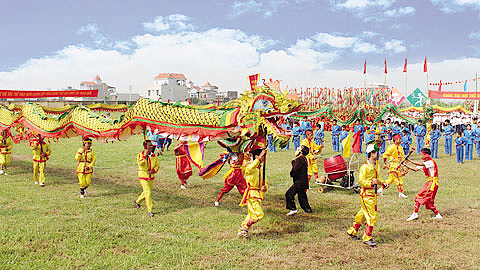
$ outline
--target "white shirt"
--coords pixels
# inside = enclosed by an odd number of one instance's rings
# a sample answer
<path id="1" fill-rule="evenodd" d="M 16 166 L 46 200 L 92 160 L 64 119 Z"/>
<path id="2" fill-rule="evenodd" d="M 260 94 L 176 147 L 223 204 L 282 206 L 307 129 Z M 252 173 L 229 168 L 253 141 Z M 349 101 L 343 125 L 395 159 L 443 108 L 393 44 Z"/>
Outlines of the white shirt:
<path id="1" fill-rule="evenodd" d="M 429 171 L 429 176 L 432 177 L 434 176 L 434 162 L 431 160 L 427 160 L 429 161 L 425 161 L 423 166 L 417 166 L 417 169 L 422 170 L 423 170 L 423 167 L 426 167 Z"/>

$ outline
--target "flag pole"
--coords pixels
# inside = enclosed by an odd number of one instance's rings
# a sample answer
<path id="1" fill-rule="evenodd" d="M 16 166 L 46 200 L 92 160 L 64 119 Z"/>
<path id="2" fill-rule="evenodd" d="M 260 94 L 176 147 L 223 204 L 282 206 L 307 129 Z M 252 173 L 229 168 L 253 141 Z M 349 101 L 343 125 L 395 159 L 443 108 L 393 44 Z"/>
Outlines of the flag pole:
<path id="1" fill-rule="evenodd" d="M 478 84 L 478 74 L 476 71 L 475 78 L 475 98 L 477 98 Z M 474 113 L 477 114 L 478 114 L 478 107 L 479 103 L 478 99 L 475 99 L 474 104 Z"/>

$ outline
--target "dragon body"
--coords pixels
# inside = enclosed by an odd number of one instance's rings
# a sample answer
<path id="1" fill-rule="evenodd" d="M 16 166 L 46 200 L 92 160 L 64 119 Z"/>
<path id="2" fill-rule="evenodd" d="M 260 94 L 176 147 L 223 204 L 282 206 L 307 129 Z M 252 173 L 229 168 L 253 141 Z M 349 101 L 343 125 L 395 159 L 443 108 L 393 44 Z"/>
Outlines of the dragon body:
<path id="1" fill-rule="evenodd" d="M 242 94 L 240 98 L 217 107 L 213 106 L 193 106 L 160 102 L 144 98 L 140 99 L 130 108 L 121 107 L 127 111 L 120 117 L 116 119 L 110 119 L 98 114 L 94 111 L 99 106 L 69 106 L 57 109 L 45 108 L 33 103 L 27 103 L 22 106 L 0 107 L 0 129 L 19 128 L 24 129 L 30 134 L 39 134 L 48 138 L 65 138 L 77 136 L 90 137 L 105 141 L 120 140 L 125 140 L 131 135 L 143 132 L 148 128 L 155 131 L 164 136 L 170 136 L 178 140 L 199 141 L 224 140 L 228 147 L 239 147 L 259 136 L 264 136 L 266 132 L 273 134 L 275 143 L 282 145 L 288 142 L 291 135 L 289 131 L 282 128 L 278 125 L 278 117 L 290 115 L 299 111 L 302 105 L 299 101 L 291 100 L 279 91 L 267 86 Z"/>

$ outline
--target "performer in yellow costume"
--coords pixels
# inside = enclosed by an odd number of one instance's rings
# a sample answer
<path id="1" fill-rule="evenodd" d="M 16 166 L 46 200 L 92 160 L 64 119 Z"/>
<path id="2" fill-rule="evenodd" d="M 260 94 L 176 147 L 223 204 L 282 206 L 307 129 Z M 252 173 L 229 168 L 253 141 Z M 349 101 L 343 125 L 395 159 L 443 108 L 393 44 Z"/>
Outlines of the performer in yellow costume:
<path id="1" fill-rule="evenodd" d="M 76 170 L 79 182 L 80 188 L 80 198 L 84 198 L 86 194 L 86 189 L 90 186 L 93 169 L 96 161 L 96 157 L 95 153 L 91 148 L 92 143 L 92 139 L 88 138 L 83 139 L 83 144 L 82 148 L 78 149 L 74 159 L 78 161 L 78 164 Z"/>
<path id="2" fill-rule="evenodd" d="M 159 169 L 159 163 L 158 158 L 153 151 L 153 145 L 150 140 L 146 140 L 143 144 L 145 150 L 137 155 L 137 163 L 139 167 L 138 175 L 140 183 L 142 187 L 143 191 L 136 201 L 134 201 L 135 207 L 140 208 L 140 202 L 145 199 L 147 211 L 152 218 L 154 215 L 152 211 L 153 205 L 151 194 L 153 187 L 155 176 Z"/>
<path id="3" fill-rule="evenodd" d="M 373 240 L 372 236 L 372 232 L 378 218 L 377 209 L 377 190 L 382 184 L 377 164 L 377 152 L 373 144 L 367 146 L 366 152 L 368 157 L 367 163 L 360 167 L 359 174 L 359 184 L 361 188 L 360 196 L 361 208 L 355 216 L 353 225 L 348 229 L 347 233 L 353 240 L 359 240 L 357 234 L 361 226 L 366 223 L 366 226 L 364 234 L 362 238 L 364 244 L 371 246 L 376 246 L 376 244 Z"/>
<path id="4" fill-rule="evenodd" d="M 0 135 L 0 174 L 8 175 L 6 170 L 9 165 L 10 165 L 11 159 L 10 154 L 11 156 L 11 151 L 13 144 L 13 140 L 11 136 L 8 132 L 7 130 L 3 130 Z"/>
<path id="5" fill-rule="evenodd" d="M 308 162 L 308 180 L 310 181 L 312 175 L 315 175 L 316 181 L 316 182 L 320 182 L 319 179 L 318 172 L 318 168 L 316 159 L 315 154 L 320 154 L 324 146 L 323 144 L 319 145 L 316 144 L 313 139 L 314 138 L 313 131 L 311 130 L 307 130 L 306 132 L 305 130 L 306 136 L 306 138 L 302 141 L 301 145 L 305 146 L 309 148 L 310 152 L 306 157 Z"/>
<path id="6" fill-rule="evenodd" d="M 397 186 L 400 198 L 408 198 L 403 192 L 403 186 L 404 182 L 401 169 L 400 171 L 400 162 L 404 159 L 405 155 L 403 149 L 400 145 L 401 141 L 401 135 L 394 135 L 393 138 L 394 144 L 389 145 L 383 155 L 384 161 L 384 169 L 388 169 L 389 171 L 388 177 L 385 184 L 390 185 L 393 181 Z M 387 166 L 387 158 L 389 162 Z"/>
<path id="7" fill-rule="evenodd" d="M 268 187 L 268 181 L 263 182 L 261 167 L 261 163 L 265 157 L 266 153 L 266 149 L 257 149 L 249 153 L 245 154 L 245 160 L 247 164 L 244 171 L 244 176 L 247 184 L 247 188 L 243 195 L 243 197 L 240 206 L 247 204 L 248 209 L 248 213 L 238 232 L 238 235 L 248 237 L 248 230 L 251 226 L 259 221 L 264 217 L 264 213 L 261 204 Z"/>
<path id="8" fill-rule="evenodd" d="M 49 144 L 43 141 L 43 137 L 39 134 L 37 136 L 37 140 L 30 141 L 30 147 L 33 153 L 33 177 L 35 184 L 39 184 L 42 188 L 45 186 L 45 170 L 46 162 L 49 158 L 51 151 Z"/>

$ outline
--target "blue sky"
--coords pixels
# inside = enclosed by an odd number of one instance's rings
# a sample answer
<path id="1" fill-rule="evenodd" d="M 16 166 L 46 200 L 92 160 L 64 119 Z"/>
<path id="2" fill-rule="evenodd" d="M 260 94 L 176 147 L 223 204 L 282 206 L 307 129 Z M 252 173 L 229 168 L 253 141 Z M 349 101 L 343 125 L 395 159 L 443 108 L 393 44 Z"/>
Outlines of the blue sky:
<path id="1" fill-rule="evenodd" d="M 155 75 L 161 72 L 181 72 L 200 86 L 207 80 L 223 89 L 244 90 L 246 75 L 257 72 L 279 80 L 290 87 L 330 87 L 359 86 L 363 85 L 363 60 L 367 59 L 367 82 L 383 82 L 383 61 L 386 57 L 389 68 L 388 83 L 400 89 L 404 88 L 403 61 L 408 57 L 408 89 L 403 89 L 406 94 L 417 87 L 425 88 L 425 75 L 422 71 L 424 57 L 428 56 L 430 81 L 452 81 L 470 79 L 480 70 L 480 0 L 313 0 L 162 1 L 112 1 L 60 1 L 11 1 L 2 5 L 0 32 L 4 42 L 0 43 L 0 88 L 57 88 L 71 86 L 77 87 L 80 81 L 92 79 L 97 73 L 108 83 L 118 87 L 119 91 L 127 91 L 129 85 L 142 94 Z"/>

